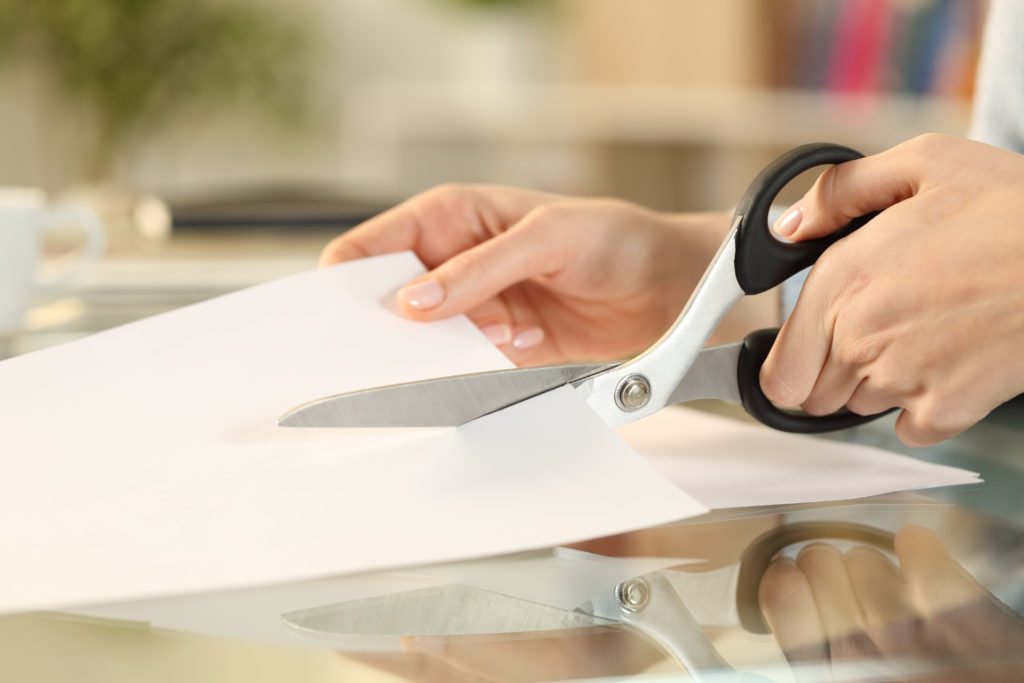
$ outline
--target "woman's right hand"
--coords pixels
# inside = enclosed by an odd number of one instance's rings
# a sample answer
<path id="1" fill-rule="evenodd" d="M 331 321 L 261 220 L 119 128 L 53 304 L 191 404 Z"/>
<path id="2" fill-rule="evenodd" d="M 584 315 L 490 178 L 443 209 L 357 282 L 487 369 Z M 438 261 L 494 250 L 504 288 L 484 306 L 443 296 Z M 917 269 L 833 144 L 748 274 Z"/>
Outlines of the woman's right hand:
<path id="1" fill-rule="evenodd" d="M 622 358 L 648 347 L 673 323 L 729 228 L 727 214 L 666 214 L 612 199 L 579 199 L 519 189 L 491 186 L 447 185 L 427 191 L 345 233 L 328 244 L 321 257 L 322 267 L 358 258 L 412 249 L 431 272 L 405 285 L 397 294 L 400 311 L 413 320 L 428 321 L 464 313 L 514 362 L 520 365 Z"/>

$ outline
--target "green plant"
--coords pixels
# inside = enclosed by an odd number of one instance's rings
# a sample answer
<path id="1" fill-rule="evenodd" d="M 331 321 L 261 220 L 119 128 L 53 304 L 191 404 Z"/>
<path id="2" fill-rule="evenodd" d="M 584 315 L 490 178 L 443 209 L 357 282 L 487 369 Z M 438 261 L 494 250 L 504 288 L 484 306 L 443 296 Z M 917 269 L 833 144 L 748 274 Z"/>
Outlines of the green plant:
<path id="1" fill-rule="evenodd" d="M 189 109 L 226 105 L 245 105 L 279 123 L 299 122 L 304 111 L 309 38 L 290 18 L 268 7 L 229 0 L 0 0 L 0 66 L 28 60 L 39 64 L 62 95 L 88 109 L 95 126 L 83 173 L 92 180 L 108 177 L 117 153 L 129 137 L 140 131 L 149 132 Z"/>

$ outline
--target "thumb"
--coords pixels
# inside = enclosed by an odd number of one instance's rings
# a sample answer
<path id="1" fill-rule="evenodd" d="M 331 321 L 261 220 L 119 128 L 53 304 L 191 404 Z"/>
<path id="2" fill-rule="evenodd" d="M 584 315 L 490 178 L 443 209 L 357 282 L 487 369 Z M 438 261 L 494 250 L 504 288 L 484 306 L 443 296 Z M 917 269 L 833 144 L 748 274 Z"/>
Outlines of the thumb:
<path id="1" fill-rule="evenodd" d="M 883 210 L 916 194 L 920 183 L 921 167 L 910 143 L 905 143 L 882 153 L 832 166 L 820 175 L 811 189 L 775 222 L 774 229 L 778 235 L 794 241 L 799 241 L 823 237 L 844 226 L 852 220 L 870 212 Z"/>
<path id="2" fill-rule="evenodd" d="M 549 235 L 542 235 L 538 225 L 527 218 L 507 231 L 474 247 L 457 254 L 427 274 L 403 286 L 397 294 L 398 306 L 407 317 L 422 321 L 434 320 L 466 312 L 488 301 L 510 286 L 536 275 L 556 270 L 557 257 L 550 245 Z"/>

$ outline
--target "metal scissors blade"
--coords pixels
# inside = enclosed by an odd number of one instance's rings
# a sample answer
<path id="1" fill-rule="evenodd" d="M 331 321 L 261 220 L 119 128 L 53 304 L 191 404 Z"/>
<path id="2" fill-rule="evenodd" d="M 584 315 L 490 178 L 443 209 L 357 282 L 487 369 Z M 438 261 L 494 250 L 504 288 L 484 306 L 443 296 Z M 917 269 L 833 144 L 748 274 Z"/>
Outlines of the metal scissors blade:
<path id="1" fill-rule="evenodd" d="M 286 627 L 300 635 L 330 640 L 356 636 L 429 636 L 440 637 L 562 631 L 582 628 L 625 627 L 661 646 L 664 651 L 690 672 L 695 680 L 703 680 L 706 671 L 728 671 L 729 667 L 712 645 L 673 587 L 665 570 L 628 580 L 603 591 L 573 610 L 566 610 L 461 584 L 448 584 L 297 610 L 283 614 L 281 618 Z"/>
<path id="2" fill-rule="evenodd" d="M 351 392 L 323 398 L 298 406 L 279 418 L 279 425 L 306 427 L 432 427 L 457 426 L 558 387 L 566 385 L 579 385 L 598 375 L 618 368 L 619 364 L 596 364 L 592 365 L 569 365 L 516 369 L 460 375 Z M 670 395 L 668 403 L 677 403 L 706 398 L 716 398 L 739 402 L 739 392 L 735 376 L 742 342 L 703 349 L 684 378 Z"/>
<path id="3" fill-rule="evenodd" d="M 616 621 L 576 611 L 569 611 L 457 583 L 453 583 L 293 611 L 282 615 L 282 621 L 290 628 L 302 634 L 323 637 L 352 635 L 431 636 L 454 636 L 551 631 L 611 625 Z"/>
<path id="4" fill-rule="evenodd" d="M 392 385 L 326 397 L 298 406 L 278 419 L 280 426 L 318 427 L 432 427 L 457 426 L 558 387 L 576 382 L 617 366 L 610 364 L 548 366 L 459 375 L 403 384 Z"/>

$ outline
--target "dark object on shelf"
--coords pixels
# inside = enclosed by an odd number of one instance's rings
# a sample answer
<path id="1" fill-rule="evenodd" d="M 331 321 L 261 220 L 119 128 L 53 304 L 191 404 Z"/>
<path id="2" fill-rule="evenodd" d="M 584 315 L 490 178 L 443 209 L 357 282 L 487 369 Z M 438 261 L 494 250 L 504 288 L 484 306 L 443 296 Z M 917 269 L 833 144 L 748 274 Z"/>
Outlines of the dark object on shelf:
<path id="1" fill-rule="evenodd" d="M 333 191 L 328 190 L 275 188 L 267 190 L 256 189 L 228 192 L 207 198 L 170 202 L 174 231 L 202 230 L 207 228 L 258 230 L 285 230 L 295 228 L 343 231 L 379 214 L 385 207 L 351 200 Z"/>

